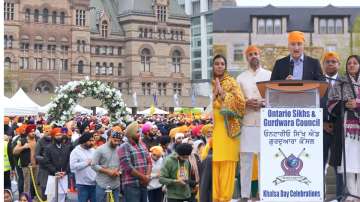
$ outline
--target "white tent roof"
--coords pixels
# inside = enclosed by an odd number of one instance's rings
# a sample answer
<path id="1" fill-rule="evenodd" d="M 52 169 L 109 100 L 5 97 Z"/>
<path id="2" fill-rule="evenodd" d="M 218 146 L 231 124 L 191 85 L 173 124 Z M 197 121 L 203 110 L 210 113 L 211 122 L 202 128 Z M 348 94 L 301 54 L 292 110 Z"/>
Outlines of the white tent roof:
<path id="1" fill-rule="evenodd" d="M 92 114 L 92 110 L 86 108 L 79 105 L 76 105 L 73 110 L 74 113 L 79 112 L 77 113 L 81 113 Z M 43 113 L 46 113 L 49 109 L 51 105 L 51 102 L 46 105 L 39 108 L 39 111 Z"/>
<path id="2" fill-rule="evenodd" d="M 155 114 L 169 114 L 169 112 L 156 108 L 155 109 L 154 115 Z M 148 115 L 150 114 L 151 108 L 149 108 L 147 109 L 139 112 L 136 114 Z"/>
<path id="3" fill-rule="evenodd" d="M 18 106 L 20 106 L 26 109 L 38 112 L 40 107 L 37 103 L 36 103 L 30 98 L 27 95 L 22 89 L 23 88 L 19 88 L 19 89 L 11 99 L 10 99 L 12 103 Z"/>
<path id="4" fill-rule="evenodd" d="M 96 113 L 99 115 L 103 115 L 108 114 L 108 110 L 104 108 L 100 107 L 96 107 Z M 128 107 L 126 107 L 126 111 L 129 113 L 132 113 L 132 109 Z"/>
<path id="5" fill-rule="evenodd" d="M 93 111 L 84 107 L 80 106 L 81 105 L 76 105 L 73 111 L 74 113 L 79 112 L 79 113 L 92 114 Z"/>
<path id="6" fill-rule="evenodd" d="M 1 103 L 3 104 L 4 108 L 4 115 L 7 116 L 20 116 L 37 115 L 38 113 L 38 111 L 33 109 L 24 107 L 17 104 L 11 101 L 12 100 L 4 96 L 3 98 L 2 96 Z"/>

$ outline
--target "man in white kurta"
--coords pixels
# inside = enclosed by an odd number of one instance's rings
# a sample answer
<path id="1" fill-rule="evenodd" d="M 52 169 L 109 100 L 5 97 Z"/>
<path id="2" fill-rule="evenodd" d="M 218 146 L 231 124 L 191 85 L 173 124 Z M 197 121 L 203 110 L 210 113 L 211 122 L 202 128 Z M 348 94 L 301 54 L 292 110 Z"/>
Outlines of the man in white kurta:
<path id="1" fill-rule="evenodd" d="M 250 45 L 245 52 L 247 61 L 249 65 L 249 68 L 237 77 L 237 81 L 241 88 L 246 100 L 246 105 L 245 114 L 242 123 L 242 129 L 240 138 L 240 159 L 241 193 L 242 201 L 246 201 L 250 198 L 253 161 L 254 154 L 258 154 L 260 151 L 260 110 L 264 105 L 264 100 L 261 96 L 255 82 L 265 81 L 269 81 L 271 76 L 271 72 L 262 68 L 260 65 L 260 51 L 255 45 Z"/>

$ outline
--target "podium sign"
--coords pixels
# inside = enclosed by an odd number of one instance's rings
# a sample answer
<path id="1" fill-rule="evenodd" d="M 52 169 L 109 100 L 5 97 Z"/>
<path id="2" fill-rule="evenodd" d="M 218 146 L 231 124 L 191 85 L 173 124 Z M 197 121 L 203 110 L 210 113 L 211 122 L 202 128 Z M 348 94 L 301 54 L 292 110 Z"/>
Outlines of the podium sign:
<path id="1" fill-rule="evenodd" d="M 323 116 L 321 108 L 263 108 L 261 111 L 260 166 L 260 201 L 323 201 L 323 135 Z"/>

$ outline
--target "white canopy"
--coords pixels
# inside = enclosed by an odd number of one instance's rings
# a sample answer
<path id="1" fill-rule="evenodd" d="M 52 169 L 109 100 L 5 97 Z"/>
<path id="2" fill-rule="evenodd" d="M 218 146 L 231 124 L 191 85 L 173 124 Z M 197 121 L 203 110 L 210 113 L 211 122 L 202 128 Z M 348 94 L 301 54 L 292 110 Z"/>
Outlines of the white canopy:
<path id="1" fill-rule="evenodd" d="M 169 112 L 156 108 L 154 108 L 155 110 L 154 109 L 154 114 L 169 114 Z M 148 108 L 148 109 L 141 111 L 140 111 L 136 114 L 149 115 L 150 115 L 151 109 L 152 108 Z"/>
<path id="2" fill-rule="evenodd" d="M 18 106 L 20 106 L 24 108 L 29 110 L 38 112 L 40 107 L 37 103 L 36 103 L 30 98 L 27 95 L 22 89 L 23 88 L 19 88 L 19 89 L 11 99 L 10 99 L 12 103 Z"/>
<path id="3" fill-rule="evenodd" d="M 104 108 L 100 107 L 96 107 L 96 113 L 99 115 L 103 115 L 108 114 L 108 110 Z M 126 111 L 129 113 L 132 113 L 132 109 L 128 107 L 126 107 Z"/>
<path id="4" fill-rule="evenodd" d="M 81 105 L 76 105 L 73 111 L 75 113 L 80 112 L 78 113 L 92 114 L 93 111 L 84 107 L 80 106 Z"/>
<path id="5" fill-rule="evenodd" d="M 86 108 L 79 105 L 76 105 L 73 110 L 73 113 L 77 113 L 77 112 L 79 113 L 92 114 L 92 110 Z M 41 109 L 39 111 L 43 113 L 46 113 L 49 109 L 51 105 L 51 102 L 46 105 L 39 108 Z"/>
<path id="6" fill-rule="evenodd" d="M 4 115 L 7 116 L 22 116 L 37 115 L 38 113 L 38 111 L 30 108 L 26 108 L 22 106 L 20 106 L 13 102 L 8 98 L 4 96 L 3 98 L 2 96 L 1 102 L 3 103 L 4 109 Z"/>
<path id="7" fill-rule="evenodd" d="M 108 110 L 104 108 L 100 107 L 96 107 L 96 113 L 99 115 L 104 115 L 108 113 Z"/>

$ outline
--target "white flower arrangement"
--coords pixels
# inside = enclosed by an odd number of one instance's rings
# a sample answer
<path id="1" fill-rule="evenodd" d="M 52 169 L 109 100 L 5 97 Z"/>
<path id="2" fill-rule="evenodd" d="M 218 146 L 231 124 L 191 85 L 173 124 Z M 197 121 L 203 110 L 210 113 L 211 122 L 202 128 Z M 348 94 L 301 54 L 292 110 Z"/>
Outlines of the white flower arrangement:
<path id="1" fill-rule="evenodd" d="M 126 110 L 126 105 L 123 100 L 121 92 L 115 88 L 111 87 L 106 84 L 99 81 L 93 81 L 88 79 L 84 79 L 86 80 L 68 82 L 66 85 L 56 88 L 55 92 L 58 94 L 57 97 L 53 98 L 52 103 L 49 109 L 47 115 L 47 119 L 51 120 L 51 124 L 64 125 L 67 121 L 71 119 L 73 109 L 77 103 L 79 98 L 90 97 L 102 100 L 103 106 L 108 110 L 112 121 L 119 121 L 123 123 L 123 120 L 128 121 L 132 120 L 127 111 Z"/>

